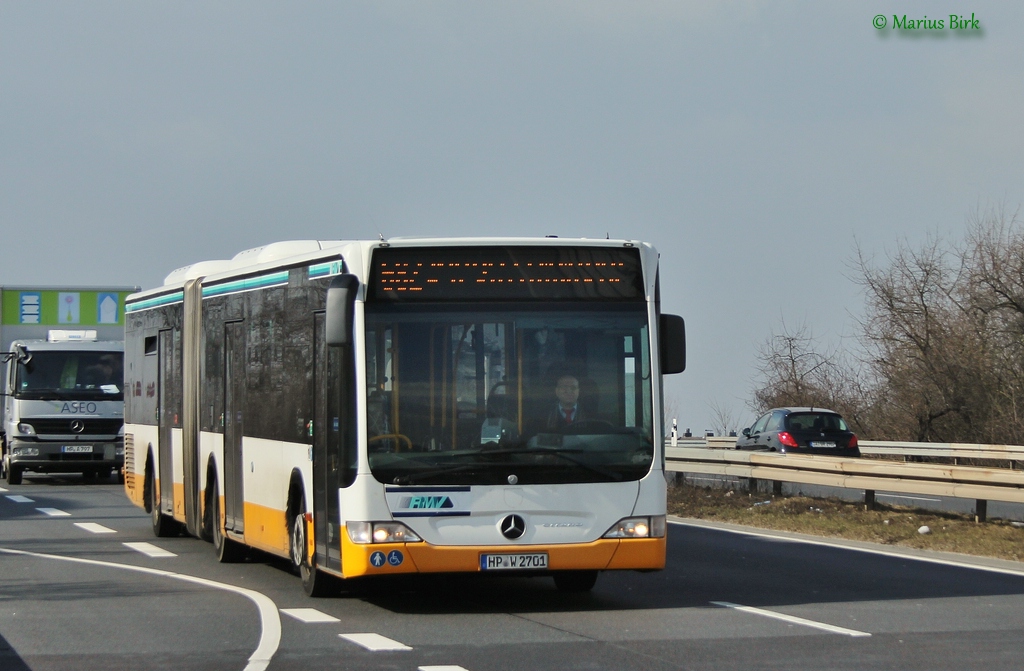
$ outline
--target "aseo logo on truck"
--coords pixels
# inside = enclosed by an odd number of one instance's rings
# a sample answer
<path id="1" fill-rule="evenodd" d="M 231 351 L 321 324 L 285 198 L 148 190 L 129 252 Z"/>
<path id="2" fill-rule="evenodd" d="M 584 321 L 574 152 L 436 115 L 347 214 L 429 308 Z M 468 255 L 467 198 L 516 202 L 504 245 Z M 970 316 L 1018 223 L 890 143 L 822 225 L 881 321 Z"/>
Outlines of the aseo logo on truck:
<path id="1" fill-rule="evenodd" d="M 97 404 L 93 402 L 65 402 L 61 409 L 61 413 L 80 414 L 80 413 L 91 414 L 97 413 Z"/>

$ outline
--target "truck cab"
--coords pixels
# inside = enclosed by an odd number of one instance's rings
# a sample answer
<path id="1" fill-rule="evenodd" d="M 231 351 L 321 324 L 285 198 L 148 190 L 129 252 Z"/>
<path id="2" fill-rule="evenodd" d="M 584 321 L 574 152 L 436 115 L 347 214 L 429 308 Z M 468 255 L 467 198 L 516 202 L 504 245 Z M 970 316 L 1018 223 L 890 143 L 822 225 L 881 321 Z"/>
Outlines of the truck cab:
<path id="1" fill-rule="evenodd" d="M 9 485 L 19 484 L 25 471 L 40 473 L 81 473 L 88 478 L 109 478 L 112 473 L 120 471 L 124 463 L 123 415 L 124 401 L 123 342 L 90 340 L 88 334 L 52 332 L 47 340 L 14 340 L 5 356 L 2 461 L 1 468 Z"/>

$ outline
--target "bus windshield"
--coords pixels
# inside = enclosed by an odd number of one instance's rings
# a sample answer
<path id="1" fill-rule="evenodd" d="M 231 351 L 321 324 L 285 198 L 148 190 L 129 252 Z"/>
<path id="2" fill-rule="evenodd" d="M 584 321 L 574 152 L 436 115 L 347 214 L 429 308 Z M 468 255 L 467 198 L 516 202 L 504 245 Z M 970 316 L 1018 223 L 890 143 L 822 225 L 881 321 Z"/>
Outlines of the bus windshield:
<path id="1" fill-rule="evenodd" d="M 636 481 L 650 471 L 653 457 L 653 421 L 649 336 L 645 305 L 548 304 L 527 309 L 459 305 L 459 309 L 368 307 L 366 315 L 367 427 L 369 464 L 376 479 L 387 484 L 515 484 Z"/>
<path id="2" fill-rule="evenodd" d="M 15 394 L 18 398 L 42 400 L 123 400 L 123 352 L 32 350 L 30 359 L 18 363 L 15 380 Z"/>

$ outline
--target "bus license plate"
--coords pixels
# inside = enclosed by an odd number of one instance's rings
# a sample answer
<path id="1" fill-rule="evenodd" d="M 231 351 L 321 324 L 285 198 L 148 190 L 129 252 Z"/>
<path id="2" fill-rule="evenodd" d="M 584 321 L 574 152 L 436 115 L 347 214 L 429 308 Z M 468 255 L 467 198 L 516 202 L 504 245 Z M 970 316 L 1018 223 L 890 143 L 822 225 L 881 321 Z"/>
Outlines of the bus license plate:
<path id="1" fill-rule="evenodd" d="M 548 555 L 544 553 L 516 553 L 514 554 L 483 554 L 480 558 L 480 570 L 535 570 L 548 568 Z"/>
<path id="2" fill-rule="evenodd" d="M 809 445 L 813 448 L 836 448 L 836 441 L 811 441 Z"/>
<path id="3" fill-rule="evenodd" d="M 61 448 L 64 453 L 92 453 L 94 447 L 90 445 L 66 445 Z"/>

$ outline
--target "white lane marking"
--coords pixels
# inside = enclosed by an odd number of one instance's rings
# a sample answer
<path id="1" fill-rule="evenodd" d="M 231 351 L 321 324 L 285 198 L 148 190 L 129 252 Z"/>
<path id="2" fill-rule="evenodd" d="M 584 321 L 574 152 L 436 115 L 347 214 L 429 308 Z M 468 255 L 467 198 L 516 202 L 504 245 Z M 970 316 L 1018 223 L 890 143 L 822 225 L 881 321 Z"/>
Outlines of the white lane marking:
<path id="1" fill-rule="evenodd" d="M 893 558 L 918 561 L 940 565 L 977 570 L 1024 578 L 1024 571 L 1011 569 L 917 555 L 913 554 L 882 550 L 820 540 L 784 536 L 751 530 L 734 529 L 706 524 L 695 524 L 677 520 L 670 520 L 671 524 L 736 534 L 780 540 L 871 554 Z"/>
<path id="2" fill-rule="evenodd" d="M 356 633 L 354 634 L 339 634 L 339 636 L 371 651 L 385 651 L 412 650 L 412 648 L 401 643 L 375 633 Z"/>
<path id="3" fill-rule="evenodd" d="M 76 526 L 92 533 L 115 533 L 117 531 L 96 523 L 74 523 Z"/>
<path id="4" fill-rule="evenodd" d="M 34 502 L 34 500 L 22 495 L 10 495 L 5 497 L 13 502 L 20 503 L 25 503 Z"/>
<path id="5" fill-rule="evenodd" d="M 243 671 L 265 671 L 280 644 L 281 636 L 281 624 L 277 606 L 269 597 L 256 591 L 189 575 L 146 567 L 113 563 L 97 560 L 44 554 L 5 548 L 0 548 L 0 553 L 49 559 L 113 568 L 166 577 L 223 590 L 244 596 L 256 605 L 261 619 L 261 634 L 259 644 L 248 660 L 248 664 Z"/>
<path id="6" fill-rule="evenodd" d="M 418 671 L 469 671 L 463 667 L 456 665 L 433 665 L 431 666 L 422 666 L 418 667 Z"/>
<path id="7" fill-rule="evenodd" d="M 45 514 L 53 517 L 70 516 L 71 514 L 67 512 L 58 509 L 52 508 L 37 508 L 36 510 Z"/>
<path id="8" fill-rule="evenodd" d="M 304 623 L 319 623 L 340 622 L 338 618 L 332 616 L 312 608 L 295 608 L 291 609 L 281 609 L 281 612 L 294 618 Z"/>
<path id="9" fill-rule="evenodd" d="M 0 492 L 5 492 L 9 491 L 8 489 L 1 487 L 0 488 Z"/>
<path id="10" fill-rule="evenodd" d="M 876 494 L 876 498 L 890 498 L 910 500 L 934 502 L 941 502 L 943 499 L 924 497 L 916 497 L 903 495 L 889 494 Z"/>
<path id="11" fill-rule="evenodd" d="M 176 557 L 176 554 L 158 547 L 152 544 L 145 542 L 127 542 L 122 545 L 153 558 Z"/>
<path id="12" fill-rule="evenodd" d="M 833 633 L 856 637 L 871 637 L 870 633 L 845 628 L 772 611 L 728 602 L 712 601 L 712 604 L 740 611 L 817 629 Z"/>

